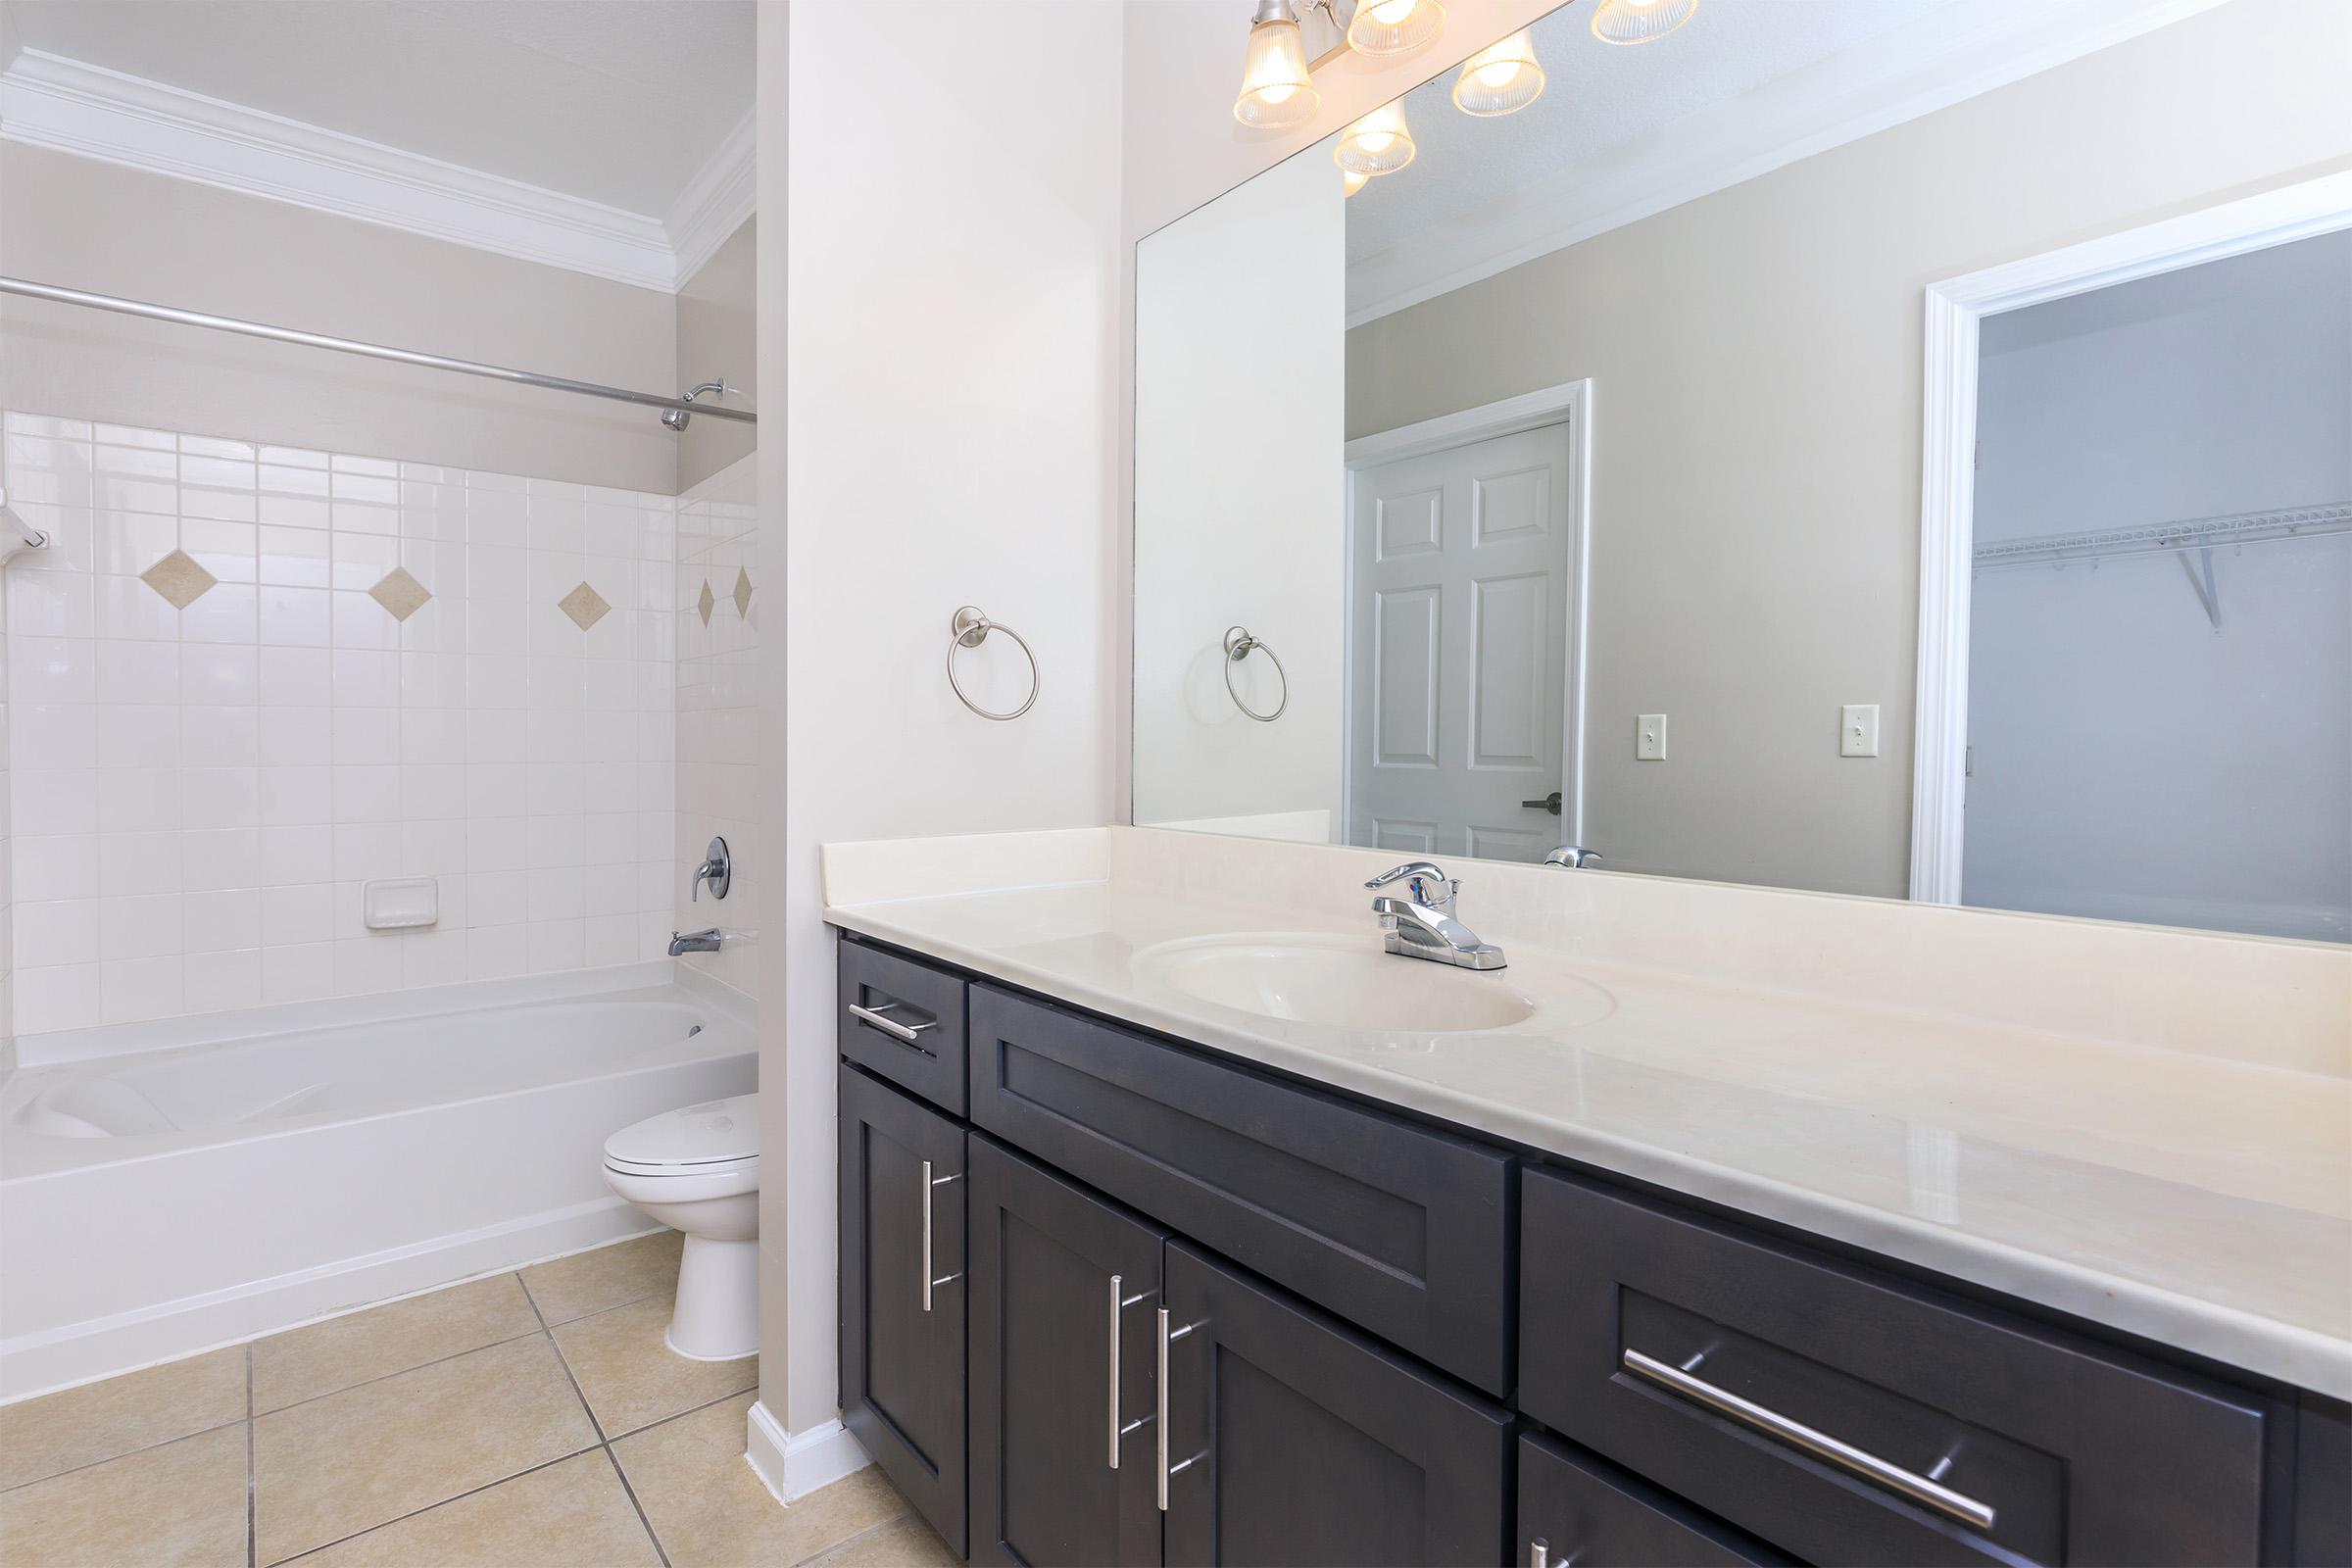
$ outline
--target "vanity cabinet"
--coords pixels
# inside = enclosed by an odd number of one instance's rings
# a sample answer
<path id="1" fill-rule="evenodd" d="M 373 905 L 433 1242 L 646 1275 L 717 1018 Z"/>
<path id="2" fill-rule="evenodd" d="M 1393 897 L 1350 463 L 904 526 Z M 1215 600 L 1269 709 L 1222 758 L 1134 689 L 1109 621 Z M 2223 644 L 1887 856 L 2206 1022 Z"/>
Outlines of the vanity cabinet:
<path id="1" fill-rule="evenodd" d="M 1492 1565 L 1506 1551 L 1510 1417 L 1505 1411 L 1180 1240 L 1166 1246 L 1166 1562 L 1175 1564 Z"/>
<path id="2" fill-rule="evenodd" d="M 1138 1568 L 1161 1561 L 1161 1528 L 1155 1493 L 1154 1350 L 1164 1231 L 1029 1160 L 975 1135 L 970 1141 L 970 1561 L 983 1563 Z"/>
<path id="3" fill-rule="evenodd" d="M 840 1230 L 841 1396 L 844 1423 L 905 1495 L 960 1554 L 964 1549 L 966 1505 L 966 1297 L 964 1274 L 966 1133 L 960 1124 L 845 1063 L 838 1069 L 838 1190 Z"/>
<path id="4" fill-rule="evenodd" d="M 2351 1422 L 2342 1403 L 2222 1377 L 2169 1355 L 1617 1183 L 851 939 L 842 948 L 841 1187 L 844 1421 L 934 1527 L 974 1561 L 1028 1564 L 1721 1563 L 2327 1563 L 2345 1559 Z M 916 1035 L 875 1029 L 849 1002 Z"/>

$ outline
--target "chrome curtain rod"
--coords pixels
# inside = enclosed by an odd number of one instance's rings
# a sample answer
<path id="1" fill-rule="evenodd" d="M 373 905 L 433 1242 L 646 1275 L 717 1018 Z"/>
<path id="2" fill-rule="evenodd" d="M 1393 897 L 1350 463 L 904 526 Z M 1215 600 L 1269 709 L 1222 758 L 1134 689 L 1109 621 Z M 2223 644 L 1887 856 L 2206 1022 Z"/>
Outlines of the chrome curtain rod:
<path id="1" fill-rule="evenodd" d="M 746 423 L 756 423 L 755 413 L 677 398 L 379 345 L 0 275 L 0 292 L 327 350 L 464 374 Z"/>

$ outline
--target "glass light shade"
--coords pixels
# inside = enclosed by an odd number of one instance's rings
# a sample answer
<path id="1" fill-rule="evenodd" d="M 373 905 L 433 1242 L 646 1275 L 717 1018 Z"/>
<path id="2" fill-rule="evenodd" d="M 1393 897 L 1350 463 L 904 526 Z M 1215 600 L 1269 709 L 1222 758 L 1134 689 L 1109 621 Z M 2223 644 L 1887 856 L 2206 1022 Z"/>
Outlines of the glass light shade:
<path id="1" fill-rule="evenodd" d="M 1343 172 L 1376 177 L 1407 167 L 1417 152 L 1405 121 L 1401 100 L 1395 100 L 1367 115 L 1345 129 L 1333 153 Z"/>
<path id="2" fill-rule="evenodd" d="M 1290 128 L 1309 122 L 1319 109 L 1319 96 L 1312 86 L 1297 21 L 1274 20 L 1257 23 L 1250 34 L 1242 88 L 1233 108 L 1236 120 L 1245 125 L 1262 129 Z"/>
<path id="3" fill-rule="evenodd" d="M 1343 169 L 1343 177 L 1344 197 L 1351 197 L 1364 187 L 1369 181 L 1369 175 Z"/>
<path id="4" fill-rule="evenodd" d="M 1434 40 L 1445 26 L 1446 13 L 1439 0 L 1359 0 L 1347 33 L 1347 44 L 1357 53 L 1375 56 L 1402 54 Z"/>
<path id="5" fill-rule="evenodd" d="M 1601 0 L 1592 15 L 1592 31 L 1601 41 L 1614 44 L 1636 44 L 1650 41 L 1678 28 L 1692 18 L 1699 0 Z"/>
<path id="6" fill-rule="evenodd" d="M 1535 56 L 1529 32 L 1521 30 L 1469 58 L 1462 67 L 1451 93 L 1453 103 L 1464 113 L 1481 119 L 1507 115 L 1525 107 L 1542 94 L 1546 78 Z"/>

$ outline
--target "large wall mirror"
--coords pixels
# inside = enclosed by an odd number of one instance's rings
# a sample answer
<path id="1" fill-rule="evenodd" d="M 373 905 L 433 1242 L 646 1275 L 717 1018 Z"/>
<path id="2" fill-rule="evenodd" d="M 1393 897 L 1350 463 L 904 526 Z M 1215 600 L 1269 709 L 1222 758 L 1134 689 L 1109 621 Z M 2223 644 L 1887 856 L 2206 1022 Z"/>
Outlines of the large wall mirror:
<path id="1" fill-rule="evenodd" d="M 2352 105 L 2331 56 L 2344 28 L 2327 1 L 1706 0 L 1683 26 L 1633 48 L 1597 37 L 1592 0 L 1575 0 L 1520 34 L 1545 87 L 1514 112 L 1479 115 L 1478 74 L 1447 67 L 1395 104 L 1380 174 L 1348 179 L 1329 138 L 1144 239 L 1137 254 L 1134 820 L 1143 824 L 1382 847 L 1406 855 L 1534 861 L 1573 845 L 1603 868 L 2332 941 L 2352 939 Z M 1432 69 L 1493 40 L 1445 39 Z"/>

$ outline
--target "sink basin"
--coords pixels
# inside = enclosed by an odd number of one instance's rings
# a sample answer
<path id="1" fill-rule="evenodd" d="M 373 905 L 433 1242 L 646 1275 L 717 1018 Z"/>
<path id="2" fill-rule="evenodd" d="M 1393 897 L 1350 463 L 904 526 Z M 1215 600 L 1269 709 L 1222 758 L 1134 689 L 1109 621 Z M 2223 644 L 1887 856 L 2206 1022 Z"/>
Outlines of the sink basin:
<path id="1" fill-rule="evenodd" d="M 1164 944 L 1136 956 L 1136 972 L 1196 1000 L 1264 1017 L 1380 1034 L 1471 1032 L 1508 1027 L 1535 1017 L 1539 1006 L 1510 983 L 1507 971 L 1475 972 L 1384 953 L 1376 935 L 1359 940 L 1284 937 L 1209 938 Z"/>

